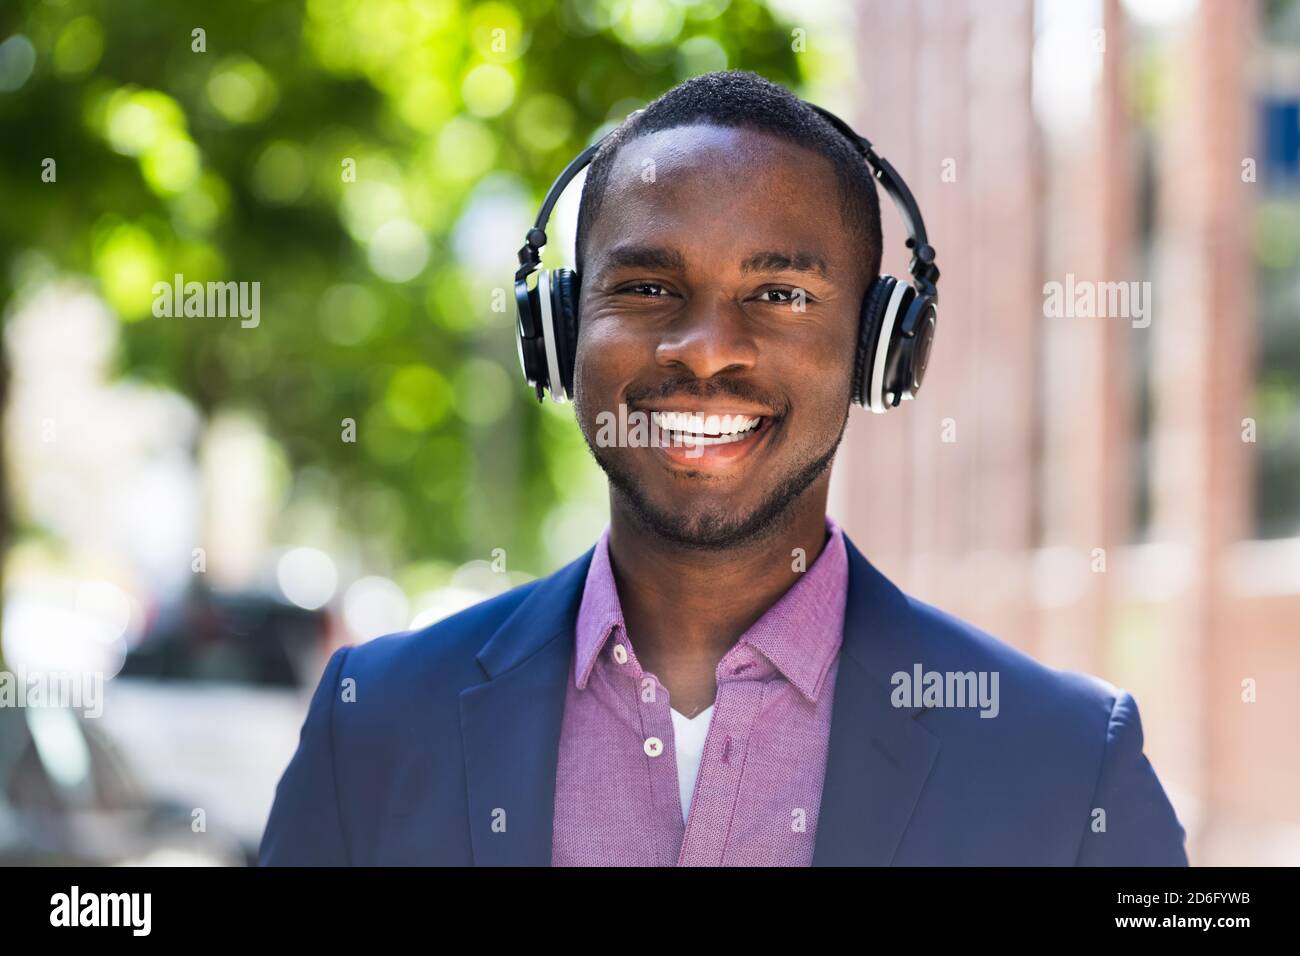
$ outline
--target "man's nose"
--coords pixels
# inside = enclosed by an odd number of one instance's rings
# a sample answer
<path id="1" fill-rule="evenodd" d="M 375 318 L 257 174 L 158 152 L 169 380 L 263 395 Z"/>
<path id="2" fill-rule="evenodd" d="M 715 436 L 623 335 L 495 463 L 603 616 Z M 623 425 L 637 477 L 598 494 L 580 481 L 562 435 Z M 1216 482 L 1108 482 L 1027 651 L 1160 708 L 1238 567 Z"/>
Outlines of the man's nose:
<path id="1" fill-rule="evenodd" d="M 686 368 L 697 378 L 708 378 L 721 372 L 748 369 L 754 367 L 758 350 L 751 321 L 737 302 L 720 297 L 696 297 L 678 315 L 666 329 L 656 351 L 658 364 L 667 367 L 677 366 Z"/>

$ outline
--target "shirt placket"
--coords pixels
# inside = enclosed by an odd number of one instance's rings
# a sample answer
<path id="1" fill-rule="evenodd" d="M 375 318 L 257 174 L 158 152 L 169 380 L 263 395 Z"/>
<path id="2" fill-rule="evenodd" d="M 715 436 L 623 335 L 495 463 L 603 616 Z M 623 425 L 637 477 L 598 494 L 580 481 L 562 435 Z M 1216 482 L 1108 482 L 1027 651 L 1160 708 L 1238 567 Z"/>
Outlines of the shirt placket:
<path id="1" fill-rule="evenodd" d="M 732 820 L 737 808 L 747 752 L 754 723 L 761 707 L 766 684 L 761 678 L 772 670 L 748 645 L 739 644 L 723 657 L 718 666 L 715 704 L 678 859 L 678 866 L 721 866 L 725 863 Z"/>
<path id="2" fill-rule="evenodd" d="M 624 678 L 636 704 L 635 711 L 642 758 L 646 770 L 651 809 L 656 819 L 654 831 L 658 836 L 655 848 L 656 865 L 672 866 L 677 860 L 684 834 L 676 766 L 673 730 L 667 689 L 654 676 L 640 667 L 623 627 L 619 626 L 612 635 L 608 652 L 611 664 Z"/>

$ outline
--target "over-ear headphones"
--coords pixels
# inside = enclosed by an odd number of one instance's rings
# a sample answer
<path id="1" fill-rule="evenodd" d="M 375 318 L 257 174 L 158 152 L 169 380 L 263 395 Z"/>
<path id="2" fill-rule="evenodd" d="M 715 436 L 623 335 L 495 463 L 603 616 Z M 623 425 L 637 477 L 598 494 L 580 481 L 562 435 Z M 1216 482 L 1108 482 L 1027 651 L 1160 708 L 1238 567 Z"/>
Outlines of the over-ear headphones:
<path id="1" fill-rule="evenodd" d="M 871 143 L 826 109 L 808 103 L 851 142 L 867 161 L 874 175 L 898 208 L 908 232 L 907 246 L 912 251 L 909 283 L 882 273 L 868 288 L 861 308 L 858 341 L 853 372 L 852 401 L 880 414 L 904 400 L 914 398 L 922 383 L 936 329 L 938 268 L 933 247 L 928 244 L 923 219 L 909 188 L 889 162 L 876 154 Z M 541 270 L 540 251 L 547 241 L 545 229 L 556 201 L 570 181 L 591 162 L 605 138 L 600 139 L 574 158 L 550 187 L 540 211 L 518 254 L 520 266 L 515 275 L 518 354 L 525 379 L 541 401 L 547 389 L 556 402 L 571 401 L 579 322 L 578 311 L 579 276 L 570 269 Z M 535 273 L 537 277 L 531 289 L 527 280 Z"/>

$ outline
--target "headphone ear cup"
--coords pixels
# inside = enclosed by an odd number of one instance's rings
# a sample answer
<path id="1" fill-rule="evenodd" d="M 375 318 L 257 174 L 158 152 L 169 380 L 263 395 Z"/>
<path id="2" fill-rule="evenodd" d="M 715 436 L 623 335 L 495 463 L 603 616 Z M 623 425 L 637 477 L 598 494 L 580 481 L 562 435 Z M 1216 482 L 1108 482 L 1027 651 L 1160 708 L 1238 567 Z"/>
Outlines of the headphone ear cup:
<path id="1" fill-rule="evenodd" d="M 920 388 L 926 372 L 937 323 L 937 311 L 935 298 L 929 295 L 914 293 L 907 305 L 905 314 L 899 318 L 900 346 L 897 365 L 889 389 L 902 399 L 914 399 Z"/>
<path id="2" fill-rule="evenodd" d="M 572 399 L 578 330 L 578 319 L 577 312 L 579 277 L 574 271 L 566 268 L 553 270 L 551 286 L 552 290 L 554 324 L 557 338 L 556 348 L 561 374 L 561 382 L 557 383 L 563 390 L 565 398 Z"/>
<path id="3" fill-rule="evenodd" d="M 538 400 L 543 401 L 546 382 L 546 360 L 541 332 L 542 324 L 539 314 L 539 293 L 537 285 L 530 289 L 525 278 L 516 280 L 515 287 L 517 309 L 516 334 L 517 352 L 524 378 L 528 385 L 534 388 Z"/>
<path id="4" fill-rule="evenodd" d="M 883 319 L 897 280 L 893 276 L 881 275 L 876 278 L 865 295 L 861 312 L 857 350 L 855 355 L 852 400 L 862 406 L 869 408 L 871 389 L 870 371 L 873 367 Z"/>

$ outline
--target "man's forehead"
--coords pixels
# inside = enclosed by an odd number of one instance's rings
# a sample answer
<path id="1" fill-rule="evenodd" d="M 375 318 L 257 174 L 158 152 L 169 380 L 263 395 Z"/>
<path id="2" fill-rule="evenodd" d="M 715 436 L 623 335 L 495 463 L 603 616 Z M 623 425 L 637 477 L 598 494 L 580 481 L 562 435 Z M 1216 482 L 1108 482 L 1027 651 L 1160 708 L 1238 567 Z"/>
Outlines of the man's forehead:
<path id="1" fill-rule="evenodd" d="M 641 135 L 625 143 L 616 154 L 611 172 L 609 189 L 621 186 L 637 187 L 658 182 L 661 174 L 684 179 L 688 174 L 729 173 L 744 169 L 752 176 L 772 176 L 778 167 L 816 167 L 807 171 L 814 175 L 831 173 L 831 166 L 826 158 L 785 138 L 758 129 L 701 123 L 659 130 Z"/>
<path id="2" fill-rule="evenodd" d="M 612 266 L 607 253 L 620 246 L 633 246 L 644 259 L 644 250 L 707 244 L 723 235 L 748 248 L 734 257 L 738 264 L 754 250 L 780 250 L 801 261 L 810 253 L 823 263 L 832 251 L 835 231 L 843 226 L 837 182 L 828 159 L 760 130 L 700 125 L 657 131 L 631 141 L 619 150 L 592 234 L 592 252 Z M 743 222 L 745 236 L 737 235 L 735 227 Z"/>

